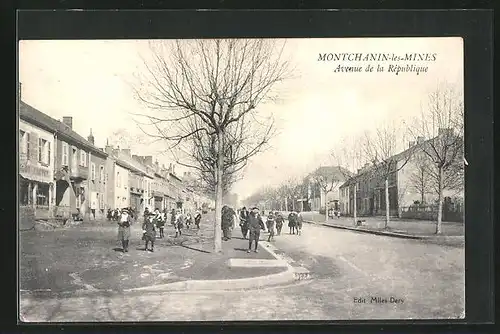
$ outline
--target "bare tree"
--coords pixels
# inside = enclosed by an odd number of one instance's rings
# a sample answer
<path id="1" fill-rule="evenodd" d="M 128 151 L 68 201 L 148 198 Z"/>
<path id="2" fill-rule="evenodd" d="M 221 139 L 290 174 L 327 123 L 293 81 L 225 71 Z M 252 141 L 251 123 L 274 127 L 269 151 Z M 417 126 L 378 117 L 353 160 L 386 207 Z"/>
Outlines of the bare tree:
<path id="1" fill-rule="evenodd" d="M 464 114 L 462 99 L 462 95 L 459 89 L 453 85 L 446 83 L 438 85 L 438 87 L 428 95 L 428 104 L 427 108 L 423 108 L 420 118 L 413 126 L 409 127 L 410 133 L 414 136 L 428 138 L 425 143 L 421 148 L 422 152 L 427 155 L 433 167 L 429 168 L 430 174 L 438 199 L 436 234 L 441 234 L 443 204 L 444 198 L 443 194 L 445 189 L 461 189 L 463 186 L 464 164 L 463 120 Z"/>
<path id="2" fill-rule="evenodd" d="M 411 158 L 413 150 L 411 147 L 399 153 L 402 146 L 400 144 L 404 143 L 406 137 L 402 127 L 394 123 L 389 125 L 389 123 L 380 127 L 373 133 L 365 133 L 363 148 L 366 159 L 372 164 L 371 176 L 384 181 L 385 199 L 385 228 L 387 228 L 390 221 L 390 199 L 389 192 L 390 180 L 397 180 L 397 174 L 408 162 Z"/>
<path id="3" fill-rule="evenodd" d="M 325 198 L 325 221 L 328 221 L 328 194 L 333 191 L 341 185 L 341 178 L 337 177 L 341 174 L 343 175 L 346 171 L 341 173 L 338 169 L 343 167 L 321 166 L 313 172 L 311 176 L 312 182 L 318 186 L 321 192 Z"/>
<path id="4" fill-rule="evenodd" d="M 149 108 L 149 113 L 145 115 L 154 131 L 148 135 L 171 144 L 166 148 L 171 152 L 178 164 L 198 170 L 203 179 L 214 185 L 216 197 L 216 217 L 214 225 L 214 252 L 221 252 L 221 213 L 225 174 L 236 175 L 251 157 L 262 151 L 274 133 L 275 128 L 272 116 L 264 117 L 257 109 L 258 104 L 274 99 L 272 89 L 287 77 L 288 63 L 282 59 L 283 45 L 278 45 L 274 40 L 250 39 L 216 39 L 214 40 L 182 40 L 151 42 L 150 47 L 150 59 L 144 61 L 145 71 L 138 85 L 134 87 L 137 98 Z"/>
<path id="5" fill-rule="evenodd" d="M 296 201 L 297 197 L 301 195 L 302 191 L 301 187 L 301 183 L 298 179 L 294 177 L 290 177 L 290 178 L 286 180 L 283 184 L 286 190 L 287 206 L 288 204 L 288 200 L 289 198 L 292 202 L 292 210 L 295 211 L 296 209 Z M 288 212 L 288 206 L 286 209 L 287 209 Z"/>
<path id="6" fill-rule="evenodd" d="M 417 191 L 420 196 L 420 203 L 423 204 L 426 202 L 425 198 L 426 194 L 430 193 L 432 187 L 430 173 L 431 173 L 432 163 L 429 159 L 427 155 L 424 155 L 419 152 L 415 152 L 414 156 L 412 159 L 412 163 L 414 167 L 411 174 L 409 178 L 409 183 L 410 187 Z"/>
<path id="7" fill-rule="evenodd" d="M 357 194 L 358 190 L 357 187 L 358 175 L 357 171 L 362 166 L 363 162 L 362 146 L 360 144 L 361 140 L 358 138 L 345 138 L 340 141 L 338 148 L 332 151 L 332 157 L 337 165 L 338 172 L 341 173 L 346 181 L 348 203 L 346 203 L 349 211 L 350 205 L 350 197 L 352 192 L 353 200 L 353 224 L 357 226 Z"/>

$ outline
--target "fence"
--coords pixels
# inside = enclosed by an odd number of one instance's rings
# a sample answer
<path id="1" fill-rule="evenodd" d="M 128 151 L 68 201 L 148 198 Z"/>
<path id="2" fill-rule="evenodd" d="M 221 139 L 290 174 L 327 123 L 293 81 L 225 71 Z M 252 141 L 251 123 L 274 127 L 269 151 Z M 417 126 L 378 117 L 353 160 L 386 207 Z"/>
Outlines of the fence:
<path id="1" fill-rule="evenodd" d="M 401 207 L 401 218 L 408 219 L 431 220 L 437 220 L 438 205 L 413 205 L 408 207 Z M 443 206 L 442 217 L 442 221 L 455 222 L 464 222 L 464 215 L 463 204 L 451 203 L 447 203 L 445 202 Z"/>

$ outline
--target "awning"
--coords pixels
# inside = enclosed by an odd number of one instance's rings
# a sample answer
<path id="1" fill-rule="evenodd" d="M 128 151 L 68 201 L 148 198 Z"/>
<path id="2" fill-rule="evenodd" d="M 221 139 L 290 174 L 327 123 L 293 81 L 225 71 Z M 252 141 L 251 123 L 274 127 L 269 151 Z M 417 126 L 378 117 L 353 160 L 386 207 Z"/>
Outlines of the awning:
<path id="1" fill-rule="evenodd" d="M 164 197 L 164 193 L 157 191 L 153 191 L 153 196 L 156 197 L 162 197 L 162 198 Z"/>
<path id="2" fill-rule="evenodd" d="M 42 168 L 40 168 L 36 166 L 30 165 L 20 165 L 19 173 L 22 178 L 29 180 L 48 184 L 52 182 L 53 182 L 53 180 L 48 169 Z"/>

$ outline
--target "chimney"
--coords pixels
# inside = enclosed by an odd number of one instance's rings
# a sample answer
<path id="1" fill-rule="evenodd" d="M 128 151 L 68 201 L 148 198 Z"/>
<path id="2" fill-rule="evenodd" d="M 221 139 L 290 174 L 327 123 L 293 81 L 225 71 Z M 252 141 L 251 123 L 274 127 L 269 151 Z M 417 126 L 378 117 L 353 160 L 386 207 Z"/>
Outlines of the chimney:
<path id="1" fill-rule="evenodd" d="M 90 129 L 90 135 L 88 137 L 88 141 L 93 145 L 95 144 L 94 139 L 94 137 L 92 133 L 92 129 Z"/>
<path id="2" fill-rule="evenodd" d="M 410 141 L 408 147 L 409 148 L 413 147 L 415 144 L 415 142 L 414 141 Z"/>
<path id="3" fill-rule="evenodd" d="M 153 157 L 151 156 L 145 156 L 144 159 L 145 164 L 152 166 L 154 165 L 153 162 Z"/>
<path id="4" fill-rule="evenodd" d="M 72 129 L 72 117 L 68 116 L 67 116 L 63 117 L 63 118 L 62 122 L 71 129 Z"/>
<path id="5" fill-rule="evenodd" d="M 425 141 L 425 137 L 421 136 L 420 136 L 418 137 L 417 138 L 417 144 L 421 144 Z"/>
<path id="6" fill-rule="evenodd" d="M 173 173 L 173 167 L 172 163 L 170 163 L 168 169 L 169 173 Z"/>
<path id="7" fill-rule="evenodd" d="M 121 152 L 129 157 L 131 156 L 131 150 L 129 149 L 122 149 Z"/>

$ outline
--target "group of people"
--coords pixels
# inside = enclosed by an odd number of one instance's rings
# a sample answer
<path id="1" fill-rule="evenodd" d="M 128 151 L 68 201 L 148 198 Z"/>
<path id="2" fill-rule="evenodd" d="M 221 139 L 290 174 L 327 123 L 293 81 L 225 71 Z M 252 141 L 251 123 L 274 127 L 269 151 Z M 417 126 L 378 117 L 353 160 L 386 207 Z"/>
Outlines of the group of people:
<path id="1" fill-rule="evenodd" d="M 249 212 L 244 206 L 239 212 L 240 227 L 243 238 L 249 240 L 249 244 L 247 252 L 250 252 L 254 243 L 254 251 L 257 252 L 258 242 L 260 238 L 260 230 L 267 230 L 269 233 L 267 241 L 269 242 L 274 241 L 275 235 L 281 235 L 281 233 L 285 220 L 282 213 L 277 211 L 270 211 L 267 216 L 266 223 L 264 223 L 258 207 L 253 207 Z M 299 212 L 291 211 L 288 216 L 288 225 L 290 229 L 290 234 L 294 234 L 301 235 L 303 220 Z"/>
<path id="2" fill-rule="evenodd" d="M 113 209 L 108 209 L 107 212 L 107 217 L 108 221 L 118 221 L 120 218 L 123 210 L 117 209 L 111 210 Z M 125 208 L 128 212 L 132 219 L 133 219 L 136 217 L 135 210 L 134 208 L 128 207 L 129 208 Z"/>
<path id="3" fill-rule="evenodd" d="M 158 208 L 151 212 L 147 207 L 144 213 L 144 220 L 142 226 L 142 240 L 145 241 L 145 246 L 144 250 L 154 252 L 154 244 L 157 236 L 157 232 L 159 232 L 159 238 L 164 238 L 164 230 L 167 219 L 167 210 L 160 211 Z M 193 222 L 199 230 L 202 216 L 199 210 L 192 216 L 190 212 L 184 215 L 181 210 L 172 209 L 170 214 L 171 218 L 171 223 L 175 230 L 175 237 L 181 236 L 185 224 L 188 229 Z M 133 221 L 133 217 L 129 208 L 125 208 L 120 211 L 120 215 L 118 219 L 118 238 L 121 242 L 123 251 L 128 253 L 128 247 L 130 236 L 130 227 Z"/>

